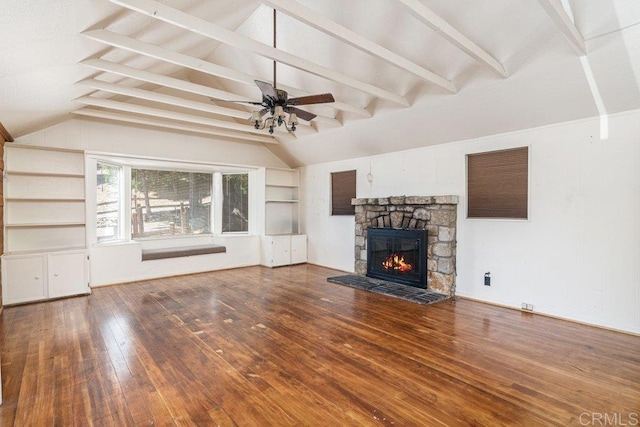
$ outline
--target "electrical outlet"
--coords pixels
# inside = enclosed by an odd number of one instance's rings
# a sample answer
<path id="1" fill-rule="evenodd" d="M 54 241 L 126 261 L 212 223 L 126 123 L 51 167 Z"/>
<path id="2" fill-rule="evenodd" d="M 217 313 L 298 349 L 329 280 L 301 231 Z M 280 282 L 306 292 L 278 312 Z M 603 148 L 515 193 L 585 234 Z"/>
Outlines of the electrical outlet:
<path id="1" fill-rule="evenodd" d="M 533 304 L 526 303 L 522 303 L 521 306 L 522 310 L 529 311 L 533 311 L 534 307 Z"/>

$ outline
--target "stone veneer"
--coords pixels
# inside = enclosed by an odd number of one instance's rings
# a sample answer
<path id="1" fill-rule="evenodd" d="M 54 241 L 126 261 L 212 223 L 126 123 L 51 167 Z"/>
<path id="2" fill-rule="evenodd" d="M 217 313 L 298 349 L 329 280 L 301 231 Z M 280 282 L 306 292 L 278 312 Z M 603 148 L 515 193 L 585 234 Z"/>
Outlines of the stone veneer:
<path id="1" fill-rule="evenodd" d="M 396 196 L 384 198 L 358 198 L 352 199 L 352 205 L 355 205 L 355 271 L 357 275 L 365 276 L 367 271 L 366 229 L 370 227 L 402 229 L 426 229 L 428 238 L 427 257 L 427 287 L 431 290 L 453 296 L 455 292 L 456 264 L 456 228 L 458 196 Z"/>

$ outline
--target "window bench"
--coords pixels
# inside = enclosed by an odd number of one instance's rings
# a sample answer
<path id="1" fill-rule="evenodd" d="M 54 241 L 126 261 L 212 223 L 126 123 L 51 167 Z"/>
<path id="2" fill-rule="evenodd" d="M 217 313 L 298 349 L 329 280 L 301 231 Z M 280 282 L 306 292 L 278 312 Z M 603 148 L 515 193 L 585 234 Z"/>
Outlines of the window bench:
<path id="1" fill-rule="evenodd" d="M 197 255 L 220 253 L 226 253 L 226 246 L 211 244 L 206 245 L 189 246 L 169 248 L 147 249 L 142 249 L 142 261 L 162 259 L 168 258 L 185 257 Z"/>

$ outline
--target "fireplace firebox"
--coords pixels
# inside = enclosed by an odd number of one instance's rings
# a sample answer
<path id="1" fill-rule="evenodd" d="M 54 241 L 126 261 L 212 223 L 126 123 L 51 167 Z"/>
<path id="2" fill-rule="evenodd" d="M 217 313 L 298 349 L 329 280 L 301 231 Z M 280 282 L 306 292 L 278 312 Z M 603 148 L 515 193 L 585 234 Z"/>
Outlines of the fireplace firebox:
<path id="1" fill-rule="evenodd" d="M 427 231 L 422 229 L 367 228 L 367 276 L 399 283 L 421 288 L 427 288 L 427 267 L 426 263 L 427 257 Z"/>

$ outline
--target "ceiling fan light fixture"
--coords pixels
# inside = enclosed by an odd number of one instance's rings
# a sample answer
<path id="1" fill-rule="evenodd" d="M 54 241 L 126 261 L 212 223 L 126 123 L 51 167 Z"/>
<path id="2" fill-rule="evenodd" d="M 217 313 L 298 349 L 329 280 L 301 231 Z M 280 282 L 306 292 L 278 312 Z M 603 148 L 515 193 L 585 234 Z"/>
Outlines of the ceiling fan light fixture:
<path id="1" fill-rule="evenodd" d="M 296 113 L 291 112 L 288 117 L 282 106 L 278 105 L 278 106 L 273 107 L 271 114 L 263 120 L 262 118 L 266 110 L 258 111 L 253 111 L 249 120 L 257 130 L 268 128 L 269 133 L 273 135 L 275 127 L 284 125 L 288 132 L 295 132 L 300 122 Z"/>
<path id="2" fill-rule="evenodd" d="M 285 119 L 286 117 L 283 107 L 278 105 L 279 106 L 275 106 L 273 115 L 278 119 Z"/>
<path id="3" fill-rule="evenodd" d="M 260 124 L 262 117 L 260 113 L 260 111 L 253 111 L 250 119 L 251 123 L 253 123 L 255 128 L 258 129 L 260 129 Z"/>
<path id="4" fill-rule="evenodd" d="M 295 113 L 290 113 L 288 123 L 287 122 L 288 125 L 291 129 L 291 131 L 295 131 L 297 126 L 299 123 L 297 116 Z"/>

